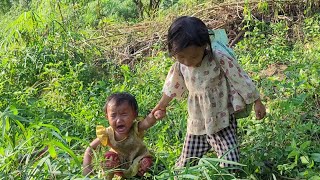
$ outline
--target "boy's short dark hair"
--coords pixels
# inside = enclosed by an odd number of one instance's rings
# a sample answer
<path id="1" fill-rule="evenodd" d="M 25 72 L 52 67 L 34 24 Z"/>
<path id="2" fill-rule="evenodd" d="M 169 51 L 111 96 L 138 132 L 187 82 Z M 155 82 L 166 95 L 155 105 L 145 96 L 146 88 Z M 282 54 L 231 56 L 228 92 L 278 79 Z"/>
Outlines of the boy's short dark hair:
<path id="1" fill-rule="evenodd" d="M 106 102 L 103 109 L 105 113 L 107 113 L 107 109 L 108 103 L 112 102 L 111 101 L 115 102 L 115 105 L 118 106 L 125 102 L 127 102 L 133 109 L 137 114 L 138 112 L 138 104 L 134 96 L 128 93 L 124 92 L 119 92 L 112 94 L 108 97 L 107 96 Z"/>

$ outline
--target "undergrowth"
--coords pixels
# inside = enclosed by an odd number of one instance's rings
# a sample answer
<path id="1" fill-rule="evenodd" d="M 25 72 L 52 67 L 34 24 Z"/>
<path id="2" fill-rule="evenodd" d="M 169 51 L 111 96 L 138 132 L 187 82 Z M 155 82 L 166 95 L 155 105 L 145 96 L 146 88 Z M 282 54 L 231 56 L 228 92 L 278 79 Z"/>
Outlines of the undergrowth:
<path id="1" fill-rule="evenodd" d="M 0 178 L 5 179 L 70 179 L 83 178 L 81 163 L 84 150 L 95 136 L 95 125 L 100 124 L 107 125 L 102 109 L 106 97 L 115 91 L 126 91 L 135 95 L 139 104 L 139 116 L 145 116 L 154 107 L 161 96 L 161 90 L 168 70 L 173 62 L 159 47 L 153 46 L 157 51 L 150 57 L 142 57 L 133 64 L 121 64 L 105 55 L 102 46 L 80 46 L 85 40 L 101 36 L 91 26 L 99 25 L 84 11 L 91 5 L 75 7 L 67 3 L 54 3 L 43 1 L 40 5 L 31 5 L 29 10 L 19 14 L 17 10 L 8 13 L 0 24 L 0 59 L 0 125 L 1 129 L 0 164 Z M 247 32 L 244 39 L 239 42 L 235 48 L 240 63 L 256 83 L 267 106 L 268 115 L 264 120 L 258 121 L 252 116 L 238 121 L 241 156 L 239 177 L 245 179 L 286 179 L 290 178 L 319 179 L 320 167 L 319 78 L 320 70 L 320 29 L 319 25 L 320 17 L 319 13 L 304 19 L 297 30 L 304 35 L 295 41 L 289 38 L 290 28 L 286 21 L 267 23 L 257 20 L 248 24 L 252 30 Z M 146 174 L 145 179 L 169 179 L 174 177 L 174 164 L 181 151 L 186 130 L 186 101 L 172 101 L 166 118 L 158 123 L 147 132 L 145 140 L 155 155 L 155 163 L 150 172 Z M 231 179 L 235 176 L 217 166 L 220 160 L 215 158 L 214 153 L 210 153 L 195 167 L 187 167 L 176 172 L 183 179 Z M 49 148 L 42 155 L 33 153 L 46 147 Z M 100 173 L 92 178 L 102 178 Z M 79 23 L 86 18 L 84 25 Z M 81 17 L 79 22 L 76 17 Z"/>

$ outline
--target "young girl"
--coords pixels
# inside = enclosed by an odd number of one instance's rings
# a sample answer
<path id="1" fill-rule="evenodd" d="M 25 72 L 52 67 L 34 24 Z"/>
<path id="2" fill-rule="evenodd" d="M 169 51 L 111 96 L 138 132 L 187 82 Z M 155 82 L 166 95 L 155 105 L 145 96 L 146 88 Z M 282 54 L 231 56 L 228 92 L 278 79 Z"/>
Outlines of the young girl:
<path id="1" fill-rule="evenodd" d="M 107 176 L 110 180 L 114 175 L 114 173 L 120 176 L 127 177 L 131 177 L 137 175 L 142 176 L 151 167 L 152 163 L 151 155 L 143 142 L 143 135 L 144 131 L 151 127 L 159 119 L 163 118 L 165 114 L 163 111 L 155 111 L 154 116 L 150 113 L 143 121 L 137 121 L 136 119 L 138 115 L 138 107 L 136 99 L 131 95 L 127 93 L 116 93 L 108 97 L 104 107 L 104 111 L 109 122 L 110 127 L 106 128 L 102 126 L 97 126 L 96 130 L 97 138 L 90 143 L 90 147 L 87 148 L 84 155 L 83 164 L 83 174 L 86 175 L 92 172 L 92 149 L 96 149 L 99 145 L 108 146 L 112 149 L 105 154 L 106 161 L 104 166 L 109 170 L 116 169 L 126 169 L 124 170 L 119 170 L 108 174 Z"/>
<path id="2" fill-rule="evenodd" d="M 197 161 L 201 157 L 213 147 L 218 157 L 237 162 L 239 161 L 239 152 L 237 146 L 236 131 L 237 125 L 234 113 L 242 110 L 248 104 L 254 103 L 254 108 L 257 119 L 262 119 L 266 114 L 265 108 L 260 99 L 259 94 L 252 81 L 239 65 L 235 59 L 220 51 L 212 49 L 207 26 L 201 20 L 195 17 L 183 16 L 175 20 L 170 27 L 168 31 L 168 47 L 169 53 L 176 61 L 172 66 L 168 74 L 164 84 L 162 97 L 152 112 L 159 110 L 165 110 L 169 103 L 174 98 L 181 98 L 183 94 L 188 91 L 188 110 L 187 131 L 182 152 L 176 164 L 177 167 L 182 167 L 189 163 L 194 166 Z M 220 163 L 221 167 L 231 166 L 230 164 Z"/>

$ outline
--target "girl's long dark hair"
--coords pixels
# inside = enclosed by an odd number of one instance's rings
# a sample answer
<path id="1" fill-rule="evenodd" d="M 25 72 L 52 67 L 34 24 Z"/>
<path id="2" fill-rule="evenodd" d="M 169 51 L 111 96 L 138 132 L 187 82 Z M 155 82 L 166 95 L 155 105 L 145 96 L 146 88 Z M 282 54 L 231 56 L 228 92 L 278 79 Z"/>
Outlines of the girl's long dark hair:
<path id="1" fill-rule="evenodd" d="M 188 47 L 192 45 L 197 46 L 203 46 L 207 44 L 211 45 L 210 44 L 210 40 L 207 26 L 199 18 L 188 16 L 183 16 L 178 18 L 171 24 L 171 25 L 168 31 L 168 34 L 167 39 L 169 55 L 172 56 L 179 52 L 183 49 Z"/>

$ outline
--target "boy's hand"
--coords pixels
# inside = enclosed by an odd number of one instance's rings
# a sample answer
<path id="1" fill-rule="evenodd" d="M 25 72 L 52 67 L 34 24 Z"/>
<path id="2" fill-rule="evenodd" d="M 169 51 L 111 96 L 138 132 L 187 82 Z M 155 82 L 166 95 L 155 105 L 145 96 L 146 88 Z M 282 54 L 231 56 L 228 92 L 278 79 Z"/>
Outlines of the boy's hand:
<path id="1" fill-rule="evenodd" d="M 260 99 L 259 99 L 255 101 L 254 108 L 256 116 L 257 119 L 259 120 L 264 118 L 266 114 L 266 109 L 264 105 L 263 104 Z"/>
<path id="2" fill-rule="evenodd" d="M 166 111 L 164 110 L 157 110 L 154 112 L 154 116 L 157 120 L 161 119 L 166 116 Z"/>

